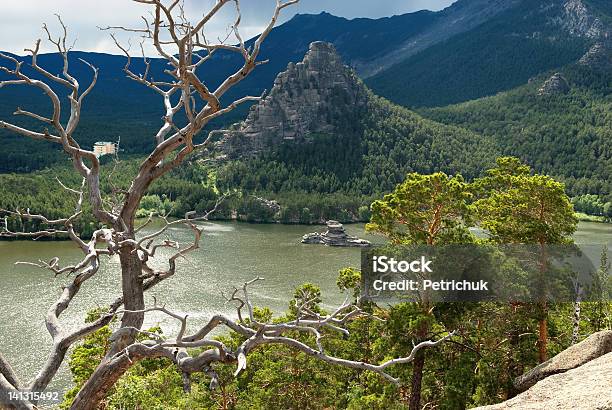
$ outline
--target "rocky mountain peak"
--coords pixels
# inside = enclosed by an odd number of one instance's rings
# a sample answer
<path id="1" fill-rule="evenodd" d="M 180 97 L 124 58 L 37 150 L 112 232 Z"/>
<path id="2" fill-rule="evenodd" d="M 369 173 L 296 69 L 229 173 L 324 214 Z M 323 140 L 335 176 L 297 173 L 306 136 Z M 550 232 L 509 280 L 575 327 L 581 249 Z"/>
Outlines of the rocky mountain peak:
<path id="1" fill-rule="evenodd" d="M 334 46 L 330 43 L 322 41 L 315 41 L 310 44 L 309 49 L 302 62 L 312 70 L 321 70 L 326 64 L 344 65 Z"/>
<path id="2" fill-rule="evenodd" d="M 334 133 L 347 118 L 352 118 L 365 106 L 367 99 L 366 89 L 351 69 L 345 65 L 333 46 L 328 43 L 318 41 L 310 44 L 309 49 L 302 62 L 289 63 L 286 70 L 276 77 L 273 88 L 267 96 L 251 108 L 246 120 L 233 126 L 224 136 L 222 145 L 225 152 L 232 156 L 256 153 L 270 146 L 286 141 L 305 142 L 312 134 L 325 134 Z"/>

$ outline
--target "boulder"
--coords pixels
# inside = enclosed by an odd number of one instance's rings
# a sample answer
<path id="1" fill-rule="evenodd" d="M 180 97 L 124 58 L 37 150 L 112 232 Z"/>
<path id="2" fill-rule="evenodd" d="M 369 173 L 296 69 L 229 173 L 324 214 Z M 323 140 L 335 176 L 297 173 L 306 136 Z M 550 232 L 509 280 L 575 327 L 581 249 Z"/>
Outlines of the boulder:
<path id="1" fill-rule="evenodd" d="M 529 389 L 514 398 L 499 404 L 476 408 L 482 410 L 569 410 L 607 410 L 612 409 L 612 353 L 608 353 L 579 367 L 560 374 L 553 375 L 539 382 Z"/>
<path id="2" fill-rule="evenodd" d="M 515 388 L 519 391 L 524 391 L 535 385 L 539 381 L 552 375 L 565 372 L 578 367 L 599 357 L 612 352 L 612 331 L 601 331 L 593 334 L 583 341 L 572 346 L 545 362 L 537 366 L 518 378 L 514 382 Z"/>
<path id="3" fill-rule="evenodd" d="M 327 227 L 327 231 L 323 233 L 316 232 L 307 234 L 303 236 L 301 242 L 307 244 L 321 244 L 330 246 L 349 247 L 368 247 L 372 244 L 369 241 L 350 236 L 346 232 L 342 224 L 336 221 L 331 220 L 326 222 Z"/>

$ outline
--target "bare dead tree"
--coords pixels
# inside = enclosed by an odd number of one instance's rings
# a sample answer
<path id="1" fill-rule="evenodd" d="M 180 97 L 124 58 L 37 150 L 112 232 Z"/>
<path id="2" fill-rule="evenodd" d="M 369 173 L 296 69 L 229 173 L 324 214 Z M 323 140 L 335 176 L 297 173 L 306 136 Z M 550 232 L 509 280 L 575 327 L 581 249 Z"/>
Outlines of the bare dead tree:
<path id="1" fill-rule="evenodd" d="M 273 28 L 282 10 L 300 0 L 277 0 L 270 21 L 251 45 L 247 46 L 239 32 L 241 17 L 239 0 L 219 0 L 195 23 L 188 21 L 181 0 L 132 0 L 151 8 L 151 17 L 144 17 L 144 28 L 110 27 L 105 29 L 135 33 L 151 44 L 168 65 L 167 80 L 152 79 L 149 61 L 142 51 L 145 68 L 141 73 L 134 72 L 129 48 L 122 45 L 116 36 L 111 35 L 127 60 L 124 70 L 127 77 L 157 92 L 162 99 L 165 112 L 163 123 L 154 137 L 156 146 L 141 164 L 127 192 L 114 189 L 111 207 L 103 199 L 100 186 L 100 162 L 92 151 L 82 148 L 74 137 L 80 120 L 83 103 L 96 84 L 99 70 L 85 60 L 80 61 L 91 69 L 92 79 L 84 89 L 70 73 L 66 26 L 58 16 L 62 29 L 60 37 L 55 39 L 47 26 L 43 26 L 47 39 L 57 50 L 63 61 L 62 73 L 53 74 L 37 64 L 41 40 L 30 50 L 31 66 L 44 81 L 22 72 L 23 61 L 8 55 L 0 54 L 8 65 L 0 68 L 13 79 L 0 81 L 0 88 L 11 86 L 30 86 L 42 90 L 50 100 L 53 110 L 49 117 L 17 108 L 15 115 L 28 117 L 44 124 L 46 128 L 41 132 L 0 120 L 0 127 L 28 138 L 55 143 L 62 147 L 83 179 L 80 190 L 61 186 L 77 197 L 75 212 L 67 218 L 53 220 L 26 210 L 5 210 L 4 214 L 41 222 L 46 228 L 36 232 L 15 232 L 10 230 L 6 218 L 0 235 L 35 238 L 61 233 L 67 235 L 83 253 L 83 259 L 75 265 L 61 266 L 59 258 L 30 264 L 50 270 L 55 276 L 73 274 L 72 279 L 46 314 L 45 323 L 53 342 L 47 359 L 33 380 L 26 382 L 19 380 L 8 361 L 0 353 L 0 398 L 8 408 L 34 409 L 37 400 L 5 400 L 12 391 L 44 392 L 55 376 L 71 345 L 110 323 L 116 316 L 121 318 L 118 328 L 112 335 L 109 351 L 73 401 L 71 409 L 95 409 L 120 377 L 137 361 L 144 358 L 165 357 L 173 361 L 184 376 L 185 388 L 189 390 L 189 374 L 202 371 L 211 377 L 211 388 L 218 384 L 213 363 L 237 363 L 236 375 L 247 367 L 247 355 L 261 344 L 283 344 L 329 363 L 378 373 L 391 382 L 398 383 L 385 370 L 392 365 L 410 362 L 421 348 L 439 344 L 451 337 L 452 333 L 436 341 L 426 341 L 416 345 L 408 357 L 396 359 L 377 365 L 336 358 L 325 353 L 320 342 L 322 328 L 345 333 L 347 321 L 364 314 L 358 307 L 345 303 L 330 315 L 322 316 L 311 311 L 307 302 L 299 307 L 296 320 L 280 324 L 261 323 L 256 320 L 248 293 L 249 281 L 228 299 L 237 303 L 237 320 L 220 315 L 213 316 L 207 324 L 192 335 L 187 335 L 187 319 L 162 306 L 145 307 L 145 292 L 176 273 L 177 260 L 198 248 L 202 232 L 190 214 L 183 219 L 166 223 L 160 230 L 143 236 L 135 226 L 135 216 L 141 200 L 154 181 L 185 162 L 194 153 L 208 148 L 213 144 L 212 134 L 204 135 L 201 142 L 195 141 L 210 121 L 233 110 L 240 104 L 261 98 L 254 96 L 244 96 L 223 107 L 220 99 L 264 61 L 258 60 L 262 44 Z M 98 273 L 101 255 L 118 255 L 121 265 L 121 282 L 122 292 L 99 319 L 74 330 L 61 325 L 60 317 L 70 305 L 84 283 Z M 197 71 L 219 49 L 242 55 L 243 65 L 212 91 Z M 150 334 L 151 340 L 138 342 L 146 312 L 161 311 L 181 324 L 177 337 L 166 339 Z M 205 34 L 208 23 L 226 5 L 234 5 L 236 17 L 227 38 L 210 42 Z M 75 233 L 74 222 L 81 214 L 84 200 L 89 202 L 94 216 L 105 228 L 96 230 L 87 242 Z M 210 337 L 210 332 L 222 325 L 246 338 L 238 349 L 232 350 Z M 162 238 L 168 227 L 185 223 L 194 233 L 194 241 L 184 245 Z M 155 269 L 147 263 L 161 247 L 174 249 L 165 269 Z M 61 98 L 51 85 L 68 90 L 69 116 L 63 123 Z M 297 332 L 315 336 L 316 348 L 288 335 Z M 186 125 L 180 126 L 173 120 L 180 111 L 186 119 Z M 192 357 L 188 348 L 209 348 Z"/>

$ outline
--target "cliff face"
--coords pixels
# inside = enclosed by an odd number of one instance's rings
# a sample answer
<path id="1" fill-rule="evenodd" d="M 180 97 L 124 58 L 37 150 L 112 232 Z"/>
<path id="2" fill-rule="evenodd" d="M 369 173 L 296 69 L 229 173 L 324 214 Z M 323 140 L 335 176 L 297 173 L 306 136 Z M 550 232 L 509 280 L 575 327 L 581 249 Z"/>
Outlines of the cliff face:
<path id="1" fill-rule="evenodd" d="M 579 63 L 581 64 L 597 70 L 608 70 L 612 69 L 612 47 L 610 43 L 599 42 L 594 45 L 591 48 L 580 60 Z"/>
<path id="2" fill-rule="evenodd" d="M 571 34 L 578 37 L 585 37 L 591 39 L 600 39 L 607 36 L 607 31 L 602 21 L 592 13 L 582 0 L 566 0 L 563 6 L 563 10 L 564 12 L 561 19 L 561 24 L 564 29 Z"/>
<path id="3" fill-rule="evenodd" d="M 312 134 L 329 134 L 339 130 L 348 118 L 353 118 L 366 107 L 367 91 L 351 69 L 345 66 L 333 46 L 323 42 L 313 42 L 302 62 L 289 64 L 286 70 L 278 75 L 269 94 L 251 109 L 246 120 L 233 126 L 224 136 L 223 146 L 226 153 L 233 157 L 243 155 L 254 154 L 268 147 L 287 141 L 306 142 Z"/>

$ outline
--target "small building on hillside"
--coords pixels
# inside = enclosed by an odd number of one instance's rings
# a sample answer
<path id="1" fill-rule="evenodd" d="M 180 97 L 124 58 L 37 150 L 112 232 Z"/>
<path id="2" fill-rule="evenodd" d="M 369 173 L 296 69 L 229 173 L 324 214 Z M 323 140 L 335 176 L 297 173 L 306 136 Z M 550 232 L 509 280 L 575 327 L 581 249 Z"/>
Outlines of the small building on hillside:
<path id="1" fill-rule="evenodd" d="M 96 142 L 94 145 L 93 149 L 94 153 L 98 158 L 104 155 L 112 154 L 116 154 L 117 152 L 117 144 L 110 142 Z"/>

